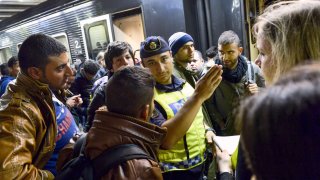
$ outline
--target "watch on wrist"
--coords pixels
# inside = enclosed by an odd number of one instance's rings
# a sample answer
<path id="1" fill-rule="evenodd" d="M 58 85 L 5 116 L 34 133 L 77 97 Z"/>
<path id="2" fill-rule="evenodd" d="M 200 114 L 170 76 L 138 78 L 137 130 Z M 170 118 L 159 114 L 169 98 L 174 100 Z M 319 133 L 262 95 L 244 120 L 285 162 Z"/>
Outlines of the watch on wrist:
<path id="1" fill-rule="evenodd" d="M 205 133 L 209 132 L 207 131 L 211 131 L 215 133 L 216 133 L 214 129 L 210 127 L 209 127 L 205 129 Z"/>

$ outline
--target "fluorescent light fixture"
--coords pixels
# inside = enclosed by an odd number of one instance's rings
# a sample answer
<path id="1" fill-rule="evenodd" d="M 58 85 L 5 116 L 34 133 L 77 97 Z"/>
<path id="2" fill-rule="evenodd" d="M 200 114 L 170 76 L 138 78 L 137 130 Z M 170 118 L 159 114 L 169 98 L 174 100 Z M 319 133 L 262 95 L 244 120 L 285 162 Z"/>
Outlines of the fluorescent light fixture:
<path id="1" fill-rule="evenodd" d="M 64 11 L 55 13 L 48 16 L 46 16 L 37 20 L 29 22 L 25 24 L 18 26 L 15 27 L 7 30 L 4 32 L 12 32 L 20 29 L 26 27 L 36 24 L 40 22 L 45 21 L 52 18 L 56 17 L 62 14 L 71 12 L 82 8 L 87 7 L 91 5 L 92 5 L 93 1 L 89 2 L 70 8 L 65 10 Z"/>

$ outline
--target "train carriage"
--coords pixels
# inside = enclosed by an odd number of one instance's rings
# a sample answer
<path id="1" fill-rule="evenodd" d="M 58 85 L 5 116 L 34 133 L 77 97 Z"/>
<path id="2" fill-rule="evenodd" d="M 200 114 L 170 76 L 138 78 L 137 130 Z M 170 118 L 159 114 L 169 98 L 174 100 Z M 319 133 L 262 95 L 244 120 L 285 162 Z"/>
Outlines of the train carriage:
<path id="1" fill-rule="evenodd" d="M 186 32 L 193 36 L 196 48 L 203 52 L 212 45 L 216 45 L 218 37 L 223 31 L 231 29 L 237 33 L 242 41 L 246 55 L 252 58 L 256 56 L 256 51 L 252 44 L 254 43 L 250 35 L 250 27 L 254 18 L 264 2 L 253 0 L 173 0 L 163 0 L 159 1 L 155 0 L 96 0 L 92 1 L 84 0 L 58 0 L 56 1 L 46 1 L 37 6 L 33 7 L 10 18 L 0 22 L 0 63 L 6 62 L 12 55 L 17 55 L 19 47 L 25 38 L 32 34 L 41 32 L 56 38 L 68 48 L 70 59 L 74 62 L 77 54 L 85 54 L 87 58 L 94 59 L 99 51 L 104 51 L 109 42 L 116 40 L 125 41 L 130 43 L 135 50 L 139 49 L 140 42 L 148 36 L 155 35 L 163 36 L 166 40 L 172 34 L 179 31 Z"/>

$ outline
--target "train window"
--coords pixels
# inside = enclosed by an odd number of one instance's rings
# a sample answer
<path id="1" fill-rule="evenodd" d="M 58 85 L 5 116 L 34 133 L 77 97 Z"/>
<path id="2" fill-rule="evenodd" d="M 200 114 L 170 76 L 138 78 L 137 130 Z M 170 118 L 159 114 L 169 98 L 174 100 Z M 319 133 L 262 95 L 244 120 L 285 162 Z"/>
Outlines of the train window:
<path id="1" fill-rule="evenodd" d="M 105 28 L 103 25 L 98 25 L 89 28 L 89 34 L 91 42 L 91 45 L 93 49 L 101 49 L 105 48 L 102 46 L 106 46 L 107 38 Z"/>
<path id="2" fill-rule="evenodd" d="M 135 9 L 118 13 L 112 15 L 112 22 L 113 26 L 114 36 L 116 40 L 128 42 L 133 48 L 135 50 L 140 49 L 140 44 L 145 38 L 144 31 L 144 27 L 142 19 L 141 8 L 136 8 L 138 9 Z"/>
<path id="3" fill-rule="evenodd" d="M 105 50 L 109 42 L 109 36 L 107 32 L 107 25 L 105 20 L 101 20 L 103 21 L 98 21 L 85 26 L 86 32 L 86 37 L 88 48 L 88 55 L 90 59 L 95 59 L 99 52 Z"/>
<path id="4" fill-rule="evenodd" d="M 4 48 L 0 48 L 0 64 L 4 63 L 8 61 L 11 56 L 12 58 L 12 55 L 10 47 L 6 47 Z"/>
<path id="5" fill-rule="evenodd" d="M 105 15 L 97 17 L 96 17 L 85 20 L 80 22 L 80 24 L 82 27 L 82 32 L 85 39 L 84 43 L 87 56 L 91 59 L 95 59 L 98 54 L 100 51 L 104 51 L 109 43 L 109 42 L 113 41 L 111 32 L 109 15 Z"/>
<path id="6" fill-rule="evenodd" d="M 58 33 L 60 34 L 56 34 L 52 35 L 52 37 L 59 41 L 61 43 L 65 46 L 67 50 L 67 54 L 70 61 L 72 62 L 71 59 L 71 55 L 68 41 L 67 36 L 65 33 Z"/>

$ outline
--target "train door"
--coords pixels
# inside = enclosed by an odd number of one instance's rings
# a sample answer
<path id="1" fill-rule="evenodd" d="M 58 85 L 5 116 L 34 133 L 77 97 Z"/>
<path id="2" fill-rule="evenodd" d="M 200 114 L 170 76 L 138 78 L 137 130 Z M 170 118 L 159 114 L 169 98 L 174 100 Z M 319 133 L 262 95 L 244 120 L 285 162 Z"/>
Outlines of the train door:
<path id="1" fill-rule="evenodd" d="M 10 58 L 12 57 L 12 53 L 10 47 L 2 47 L 4 48 L 0 48 L 0 64 L 7 62 L 9 59 Z"/>
<path id="2" fill-rule="evenodd" d="M 100 51 L 104 51 L 109 43 L 115 40 L 128 42 L 132 46 L 134 51 L 140 48 L 140 43 L 144 40 L 145 36 L 144 28 L 141 11 L 141 8 L 137 8 L 110 14 L 101 16 L 85 20 L 80 22 L 81 27 L 84 39 L 84 43 L 87 57 L 94 59 Z"/>
<path id="3" fill-rule="evenodd" d="M 95 59 L 97 55 L 100 51 L 104 51 L 109 43 L 109 42 L 114 41 L 113 40 L 110 23 L 109 15 L 104 15 L 99 17 L 91 18 L 86 20 L 80 21 L 81 31 L 82 29 L 82 34 L 84 38 L 84 43 L 86 56 L 90 59 Z"/>
<path id="4" fill-rule="evenodd" d="M 134 52 L 135 52 L 139 51 L 140 47 L 140 43 L 145 39 L 145 34 L 143 21 L 142 17 L 141 8 L 138 8 L 130 10 L 112 14 L 112 24 L 115 40 L 128 42 L 132 47 Z M 140 59 L 140 57 L 139 53 L 135 53 L 135 57 L 136 59 Z"/>

